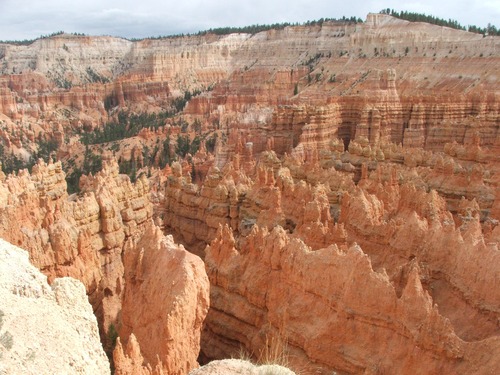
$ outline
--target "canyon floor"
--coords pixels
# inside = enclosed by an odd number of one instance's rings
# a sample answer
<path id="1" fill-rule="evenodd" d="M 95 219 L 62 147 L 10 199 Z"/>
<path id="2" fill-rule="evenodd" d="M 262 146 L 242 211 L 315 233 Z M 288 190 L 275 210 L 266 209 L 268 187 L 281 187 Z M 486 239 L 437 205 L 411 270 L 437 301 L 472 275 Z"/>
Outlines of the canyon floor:
<path id="1" fill-rule="evenodd" d="M 500 42 L 500 38 L 418 22 L 409 22 L 384 14 L 369 14 L 364 22 L 325 21 L 249 33 L 206 34 L 132 41 L 120 38 L 59 34 L 26 44 L 0 43 L 0 170 L 0 292 L 12 304 L 0 306 L 0 370 L 38 373 L 55 356 L 62 360 L 56 364 L 68 372 L 131 374 L 267 373 L 269 361 L 301 374 L 494 374 L 500 372 Z M 21 327 L 37 328 L 35 341 L 23 336 Z M 20 300 L 32 314 L 19 316 Z M 65 358 L 73 344 L 82 351 Z M 251 364 L 229 358 L 246 358 L 258 364 Z"/>

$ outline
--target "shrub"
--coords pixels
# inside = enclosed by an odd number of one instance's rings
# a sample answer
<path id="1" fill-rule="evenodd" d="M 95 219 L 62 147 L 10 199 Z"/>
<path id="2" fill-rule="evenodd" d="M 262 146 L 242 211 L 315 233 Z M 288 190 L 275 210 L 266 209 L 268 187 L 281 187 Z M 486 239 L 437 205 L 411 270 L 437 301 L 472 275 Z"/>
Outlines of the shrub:
<path id="1" fill-rule="evenodd" d="M 9 350 L 12 348 L 13 344 L 13 337 L 11 333 L 7 331 L 8 332 L 4 332 L 0 337 L 0 343 L 5 349 Z"/>

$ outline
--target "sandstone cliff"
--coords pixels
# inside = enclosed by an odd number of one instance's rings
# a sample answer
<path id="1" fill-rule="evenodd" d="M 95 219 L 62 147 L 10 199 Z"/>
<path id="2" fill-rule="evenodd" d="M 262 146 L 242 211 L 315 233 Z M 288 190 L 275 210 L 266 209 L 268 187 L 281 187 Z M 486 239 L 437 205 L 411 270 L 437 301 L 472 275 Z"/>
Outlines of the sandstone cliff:
<path id="1" fill-rule="evenodd" d="M 494 355 L 486 360 L 482 354 L 486 347 L 488 353 L 498 351 L 498 322 L 500 301 L 489 290 L 499 276 L 497 240 L 485 240 L 499 227 L 491 211 L 481 226 L 481 211 L 475 199 L 446 199 L 435 191 L 426 192 L 445 171 L 439 165 L 419 168 L 405 166 L 418 161 L 418 154 L 413 153 L 411 160 L 401 149 L 385 146 L 377 152 L 366 143 L 351 143 L 351 153 L 341 153 L 341 142 L 329 145 L 329 153 L 309 157 L 299 152 L 280 160 L 274 152 L 262 152 L 250 176 L 234 167 L 239 163 L 237 158 L 220 170 L 214 167 L 200 187 L 191 183 L 189 178 L 182 175 L 180 165 L 175 166 L 166 187 L 165 223 L 188 244 L 198 249 L 212 235 L 215 225 L 219 226 L 217 234 L 204 254 L 211 285 L 211 303 L 202 340 L 202 350 L 208 358 L 223 358 L 234 355 L 243 348 L 254 355 L 264 348 L 268 337 L 280 337 L 289 343 L 288 354 L 293 368 L 310 370 L 314 368 L 342 373 L 415 373 L 488 371 L 499 368 Z M 483 188 L 474 193 L 482 201 L 497 188 L 493 182 L 491 191 Z M 448 211 L 448 206 L 456 208 L 455 215 Z M 403 166 L 392 160 L 403 160 Z"/>
<path id="2" fill-rule="evenodd" d="M 65 178 L 60 162 L 47 164 L 40 162 L 33 168 L 32 175 L 23 170 L 18 176 L 9 175 L 1 184 L 2 198 L 0 209 L 1 223 L 0 236 L 28 250 L 33 264 L 43 271 L 51 280 L 55 277 L 70 276 L 83 281 L 102 328 L 107 330 L 108 326 L 115 321 L 120 308 L 120 303 L 123 286 L 123 267 L 121 256 L 125 239 L 140 236 L 147 221 L 152 215 L 152 207 L 148 198 L 149 188 L 147 180 L 143 179 L 132 185 L 127 177 L 119 174 L 116 162 L 109 161 L 105 166 L 103 171 L 92 177 L 83 178 L 81 182 L 84 193 L 79 197 L 68 197 Z"/>
<path id="3" fill-rule="evenodd" d="M 81 178 L 81 194 L 68 196 L 61 163 L 37 163 L 32 172 L 0 177 L 0 236 L 29 250 L 32 261 L 50 277 L 73 276 L 83 281 L 99 321 L 104 340 L 113 323 L 121 334 L 114 355 L 118 373 L 184 373 L 196 366 L 200 327 L 209 308 L 201 340 L 203 358 L 227 358 L 243 350 L 258 358 L 273 339 L 288 342 L 285 355 L 296 371 L 359 374 L 498 373 L 500 299 L 491 289 L 499 281 L 500 197 L 498 57 L 500 39 L 371 13 L 363 24 L 331 22 L 266 31 L 256 34 L 204 35 L 133 42 L 114 38 L 61 35 L 25 46 L 0 45 L 0 140 L 6 151 L 25 159 L 36 151 L 38 139 L 55 139 L 61 147 L 57 155 L 66 162 L 83 150 L 78 133 L 98 128 L 122 110 L 132 113 L 157 112 L 173 107 L 180 97 L 183 111 L 131 138 L 90 146 L 94 151 L 113 150 L 115 157 L 105 155 L 103 172 Z M 120 173 L 114 158 L 141 163 L 156 149 L 151 167 L 134 183 Z M 204 257 L 210 282 L 210 297 L 201 262 L 158 231 L 151 219 L 190 251 Z M 198 152 L 178 153 L 175 137 L 201 141 Z M 157 153 L 163 146 L 162 164 Z"/>
<path id="4" fill-rule="evenodd" d="M 266 337 L 280 336 L 288 342 L 288 356 L 293 368 L 318 369 L 323 372 L 335 370 L 341 373 L 460 373 L 497 371 L 500 365 L 497 360 L 500 344 L 494 327 L 487 327 L 488 334 L 477 338 L 467 337 L 463 341 L 454 330 L 454 325 L 441 314 L 446 313 L 449 305 L 464 306 L 457 300 L 443 300 L 439 307 L 422 285 L 419 267 L 414 263 L 407 272 L 406 282 L 398 292 L 386 271 L 375 272 L 369 258 L 356 243 L 343 252 L 335 245 L 314 252 L 300 240 L 291 238 L 280 226 L 271 231 L 255 228 L 250 235 L 239 241 L 239 247 L 227 227 L 221 229 L 219 235 L 207 250 L 206 263 L 212 286 L 211 296 L 212 302 L 202 345 L 208 356 L 223 357 L 236 351 L 235 343 L 239 343 L 251 352 L 258 352 L 265 344 Z M 453 321 L 459 327 L 469 325 L 484 329 L 482 322 Z"/>
<path id="5" fill-rule="evenodd" d="M 1 200 L 0 208 L 1 224 L 0 236 L 26 248 L 33 263 L 52 280 L 56 277 L 71 276 L 83 282 L 99 323 L 104 345 L 109 351 L 111 332 L 117 328 L 124 342 L 133 333 L 141 345 L 145 363 L 156 366 L 170 374 L 182 374 L 197 366 L 197 358 L 199 351 L 201 326 L 208 310 L 208 282 L 202 261 L 162 235 L 152 222 L 152 207 L 149 197 L 149 183 L 144 176 L 133 185 L 127 175 L 119 175 L 116 161 L 107 158 L 102 171 L 93 176 L 83 176 L 80 182 L 82 194 L 68 196 L 60 162 L 47 164 L 40 162 L 34 167 L 32 174 L 23 171 L 16 175 L 4 176 L 0 184 Z"/>
<path id="6" fill-rule="evenodd" d="M 171 236 L 165 237 L 158 228 L 150 224 L 140 242 L 126 244 L 124 256 L 125 280 L 125 289 L 123 298 L 122 319 L 120 333 L 122 337 L 127 338 L 133 333 L 141 345 L 141 352 L 149 364 L 156 366 L 160 360 L 159 367 L 167 374 L 182 375 L 197 367 L 197 360 L 200 349 L 200 337 L 202 326 L 209 307 L 209 283 L 201 259 L 175 244 Z"/>
<path id="7" fill-rule="evenodd" d="M 1 75 L 0 80 L 0 112 L 8 116 L 2 122 L 6 140 L 15 140 L 22 149 L 21 138 L 28 144 L 31 133 L 54 132 L 53 127 L 62 124 L 62 134 L 72 135 L 83 127 L 95 128 L 107 120 L 109 110 L 116 107 L 141 111 L 159 110 L 168 106 L 172 98 L 194 90 L 206 91 L 189 102 L 185 113 L 199 117 L 205 127 L 237 128 L 247 142 L 254 142 L 256 152 L 262 151 L 269 140 L 275 144 L 277 153 L 287 152 L 299 142 L 311 142 L 322 147 L 327 139 L 341 137 L 346 143 L 359 137 L 367 137 L 371 144 L 385 141 L 440 151 L 445 143 L 469 141 L 477 132 L 482 145 L 498 147 L 499 102 L 495 76 L 498 64 L 499 38 L 471 33 L 423 23 L 412 23 L 381 14 L 369 14 L 364 24 L 326 22 L 321 25 L 288 27 L 254 34 L 204 35 L 132 42 L 120 38 L 61 35 L 39 40 L 27 46 L 0 44 Z M 289 130 L 295 134 L 292 138 L 285 133 Z M 307 104 L 322 108 L 307 109 Z"/>
<path id="8" fill-rule="evenodd" d="M 76 280 L 69 278 L 56 279 L 49 287 L 46 277 L 30 263 L 26 252 L 0 239 L 0 296 L 2 301 L 0 313 L 0 372 L 7 374 L 21 373 L 28 374 L 53 373 L 82 374 L 110 374 L 109 364 L 99 339 L 97 322 L 86 296 L 84 286 Z"/>

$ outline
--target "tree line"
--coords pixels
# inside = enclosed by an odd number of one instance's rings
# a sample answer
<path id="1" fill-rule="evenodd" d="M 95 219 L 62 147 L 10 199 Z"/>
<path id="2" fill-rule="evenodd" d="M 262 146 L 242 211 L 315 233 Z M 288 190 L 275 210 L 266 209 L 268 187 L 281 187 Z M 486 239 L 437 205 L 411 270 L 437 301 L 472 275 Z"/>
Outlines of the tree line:
<path id="1" fill-rule="evenodd" d="M 0 41 L 0 43 L 10 44 L 17 45 L 30 45 L 36 41 L 41 39 L 45 39 L 65 34 L 65 32 L 63 31 L 59 31 L 46 35 L 42 35 L 37 38 L 33 39 L 15 40 L 8 40 Z M 70 33 L 71 35 L 78 36 L 86 36 L 86 34 L 82 33 Z"/>
<path id="2" fill-rule="evenodd" d="M 205 35 L 209 34 L 222 35 L 226 35 L 234 33 L 244 33 L 253 35 L 263 31 L 273 30 L 278 30 L 283 29 L 290 26 L 322 26 L 326 22 L 358 23 L 364 22 L 359 18 L 353 17 L 348 18 L 344 16 L 344 17 L 340 19 L 330 18 L 322 18 L 318 20 L 308 21 L 301 23 L 287 23 L 289 22 L 270 24 L 257 24 L 248 26 L 238 27 L 228 27 L 214 28 L 207 30 L 198 32 L 196 35 Z"/>
<path id="3" fill-rule="evenodd" d="M 342 18 L 322 18 L 318 20 L 308 21 L 301 23 L 292 23 L 288 22 L 269 24 L 257 24 L 239 27 L 227 27 L 213 28 L 195 33 L 181 33 L 169 35 L 164 35 L 141 38 L 123 38 L 132 41 L 151 40 L 168 39 L 189 36 L 201 36 L 209 34 L 222 35 L 227 35 L 233 33 L 247 33 L 253 35 L 260 32 L 274 29 L 279 30 L 289 26 L 310 26 L 321 25 L 325 22 L 362 23 L 363 19 L 352 16 L 350 17 L 343 16 Z M 437 17 L 416 12 L 400 11 L 396 11 L 387 7 L 379 12 L 383 14 L 388 14 L 395 17 L 413 22 L 426 22 L 432 24 L 463 30 L 476 33 L 492 35 L 500 35 L 500 29 L 490 23 L 484 28 L 473 25 L 467 27 L 463 26 L 455 20 L 449 19 L 448 20 Z M 0 43 L 19 45 L 29 45 L 39 39 L 44 39 L 64 34 L 64 31 L 59 31 L 48 35 L 42 35 L 36 39 L 14 40 L 10 40 L 0 41 Z M 87 36 L 83 33 L 71 33 L 71 35 L 80 36 Z"/>
<path id="4" fill-rule="evenodd" d="M 364 21 L 360 18 L 343 16 L 342 18 L 322 18 L 318 20 L 307 21 L 301 23 L 297 22 L 293 23 L 288 22 L 269 24 L 256 24 L 247 26 L 235 27 L 227 26 L 229 27 L 212 28 L 194 33 L 184 33 L 161 36 L 142 38 L 129 38 L 128 40 L 132 41 L 151 40 L 168 39 L 191 36 L 202 36 L 211 34 L 220 35 L 228 35 L 234 33 L 244 33 L 253 35 L 263 31 L 273 30 L 280 30 L 290 26 L 321 26 L 326 22 L 338 22 L 351 24 L 352 23 L 361 23 Z"/>
<path id="5" fill-rule="evenodd" d="M 427 15 L 422 13 L 403 11 L 396 11 L 393 9 L 387 8 L 380 11 L 381 14 L 387 14 L 400 19 L 406 20 L 412 22 L 424 22 L 435 25 L 448 27 L 460 30 L 483 34 L 494 35 L 500 35 L 500 30 L 495 26 L 490 24 L 485 28 L 477 27 L 479 26 L 469 25 L 467 28 L 459 23 L 458 21 L 450 19 L 447 20 L 430 15 Z"/>

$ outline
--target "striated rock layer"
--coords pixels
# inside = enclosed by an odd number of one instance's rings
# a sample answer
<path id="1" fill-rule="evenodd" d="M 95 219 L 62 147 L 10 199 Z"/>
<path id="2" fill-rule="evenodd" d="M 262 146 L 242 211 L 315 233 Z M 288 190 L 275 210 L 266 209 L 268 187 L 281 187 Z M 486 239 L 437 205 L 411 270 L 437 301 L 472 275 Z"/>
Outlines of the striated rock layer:
<path id="1" fill-rule="evenodd" d="M 108 326 L 115 321 L 119 312 L 123 287 L 123 264 L 121 258 L 124 243 L 127 238 L 137 238 L 142 234 L 144 225 L 152 215 L 152 206 L 148 199 L 149 187 L 147 180 L 143 179 L 132 185 L 128 177 L 118 174 L 118 166 L 108 159 L 103 170 L 94 177 L 83 178 L 81 182 L 83 193 L 81 197 L 67 197 L 65 176 L 60 162 L 52 164 L 38 163 L 33 169 L 32 175 L 23 170 L 18 176 L 9 175 L 0 185 L 1 197 L 0 214 L 2 218 L 0 232 L 1 237 L 28 250 L 32 263 L 45 273 L 51 281 L 55 277 L 70 276 L 81 280 L 87 289 L 87 293 L 101 324 L 107 330 Z"/>
<path id="2" fill-rule="evenodd" d="M 499 369 L 500 342 L 494 318 L 491 322 L 449 321 L 442 313 L 448 314 L 449 304 L 460 304 L 459 299 L 443 302 L 443 312 L 421 283 L 421 270 L 415 261 L 405 271 L 405 279 L 399 290 L 395 287 L 386 271 L 374 272 L 370 259 L 357 244 L 344 251 L 333 245 L 314 252 L 300 240 L 291 238 L 279 226 L 272 231 L 256 228 L 237 245 L 230 231 L 225 227 L 207 250 L 207 268 L 212 285 L 212 305 L 207 321 L 203 347 L 210 357 L 223 357 L 237 350 L 236 345 L 242 345 L 251 352 L 256 352 L 266 345 L 266 337 L 282 336 L 288 343 L 288 355 L 293 368 L 319 369 L 323 372 L 335 370 L 341 373 L 463 373 L 472 372 L 487 373 Z M 475 326 L 489 333 L 479 338 L 460 339 L 453 326 L 461 328 L 466 325 Z M 472 264 L 468 269 L 471 275 L 476 267 Z M 460 314 L 468 310 L 475 311 L 470 307 L 464 307 Z M 495 310 L 488 314 L 499 315 Z"/>
<path id="3" fill-rule="evenodd" d="M 419 153 L 406 154 L 400 149 L 388 145 L 374 153 L 367 142 L 350 144 L 351 153 L 339 152 L 344 147 L 340 141 L 329 146 L 330 153 L 307 157 L 297 145 L 292 156 L 279 159 L 274 152 L 261 153 L 253 172 L 245 173 L 237 156 L 221 170 L 213 166 L 200 188 L 183 175 L 180 165 L 174 165 L 165 192 L 165 224 L 185 241 L 198 248 L 209 239 L 215 226 L 220 227 L 204 254 L 211 285 L 211 303 L 202 340 L 202 351 L 207 358 L 228 358 L 243 350 L 256 356 L 275 338 L 287 342 L 287 358 L 297 370 L 347 373 L 486 373 L 498 370 L 500 299 L 489 288 L 496 283 L 500 274 L 498 254 L 498 220 L 495 209 L 482 216 L 475 196 L 457 201 L 454 215 L 448 209 L 447 199 L 431 188 L 438 178 L 443 179 L 442 155 L 430 152 L 429 167 L 414 168 L 413 163 L 419 163 Z M 476 197 L 483 199 L 497 189 L 496 183 L 483 185 Z M 495 172 L 495 162 L 488 167 Z"/>
<path id="4" fill-rule="evenodd" d="M 144 176 L 132 184 L 128 176 L 118 174 L 118 166 L 114 160 L 106 157 L 103 170 L 94 176 L 83 176 L 80 181 L 82 194 L 68 197 L 61 162 L 46 164 L 40 161 L 33 169 L 32 175 L 23 170 L 17 175 L 3 176 L 0 185 L 0 236 L 26 248 L 33 263 L 53 281 L 55 277 L 70 276 L 82 280 L 99 322 L 104 345 L 110 351 L 113 335 L 117 330 L 124 343 L 133 334 L 142 348 L 140 366 L 144 363 L 171 374 L 183 374 L 197 366 L 201 327 L 208 310 L 208 282 L 202 260 L 173 243 L 172 238 L 165 238 L 152 222 L 152 205 L 149 199 L 149 182 Z M 117 370 L 127 373 L 128 363 L 123 361 L 125 367 L 120 370 L 120 363 L 114 364 Z"/>
<path id="5" fill-rule="evenodd" d="M 156 130 L 142 129 L 135 138 L 91 146 L 92 151 L 115 150 L 116 157 L 141 162 L 162 145 L 162 161 L 174 159 L 174 136 L 198 137 L 203 147 L 197 152 L 132 184 L 108 154 L 102 172 L 81 179 L 82 195 L 67 196 L 61 163 L 38 163 L 30 173 L 0 177 L 0 236 L 29 250 L 31 260 L 50 277 L 75 276 L 83 282 L 100 323 L 103 340 L 115 324 L 120 336 L 114 355 L 120 373 L 184 373 L 196 366 L 199 331 L 208 307 L 208 289 L 201 262 L 174 244 L 171 237 L 162 238 L 152 219 L 193 252 L 205 258 L 210 284 L 210 307 L 202 337 L 202 353 L 210 359 L 232 356 L 242 350 L 257 358 L 272 341 L 288 342 L 284 353 L 297 372 L 378 373 L 499 373 L 500 299 L 492 290 L 499 280 L 500 161 L 498 72 L 500 39 L 371 13 L 363 24 L 333 22 L 265 31 L 257 34 L 205 35 L 133 42 L 115 38 L 60 35 L 23 46 L 0 44 L 0 141 L 7 151 L 25 159 L 37 149 L 39 139 L 54 140 L 61 146 L 58 156 L 69 162 L 72 153 L 83 153 L 78 132 L 96 129 L 122 110 L 138 113 L 170 110 L 175 97 L 190 98 L 192 89 L 203 91 L 190 99 L 181 113 Z"/>
<path id="6" fill-rule="evenodd" d="M 131 334 L 126 345 L 123 346 L 119 337 L 117 339 L 116 346 L 113 352 L 113 358 L 116 369 L 115 370 L 115 374 L 120 375 L 162 375 L 164 374 L 161 361 L 159 361 L 153 369 L 151 365 L 147 363 L 145 365 L 143 354 L 142 356 L 140 346 L 135 337 L 135 335 Z"/>
<path id="7" fill-rule="evenodd" d="M 97 322 L 87 298 L 83 285 L 76 280 L 69 278 L 56 279 L 50 287 L 46 277 L 30 263 L 26 252 L 0 239 L 0 298 L 2 302 L 0 308 L 0 372 L 7 374 L 21 373 L 26 374 L 54 373 L 83 374 L 110 374 L 110 365 L 99 340 Z"/>
<path id="8" fill-rule="evenodd" d="M 203 323 L 208 311 L 209 301 L 209 282 L 201 259 L 175 244 L 171 236 L 165 237 L 159 228 L 150 224 L 142 238 L 135 244 L 126 244 L 124 257 L 125 279 L 125 289 L 123 298 L 122 319 L 120 333 L 123 338 L 133 334 L 141 344 L 141 352 L 149 364 L 157 365 L 156 361 L 161 361 L 158 367 L 167 374 L 182 375 L 197 367 L 197 360 L 200 349 L 200 336 Z"/>
<path id="9" fill-rule="evenodd" d="M 268 144 L 275 145 L 277 153 L 289 152 L 300 140 L 323 148 L 327 139 L 342 138 L 346 143 L 365 136 L 372 145 L 382 141 L 441 151 L 445 143 L 471 141 L 477 132 L 481 145 L 498 147 L 499 94 L 496 83 L 500 37 L 486 36 L 424 23 L 410 22 L 379 14 L 369 14 L 364 23 L 330 22 L 307 26 L 297 26 L 251 34 L 216 35 L 212 34 L 131 42 L 120 38 L 61 35 L 38 40 L 27 46 L 0 44 L 0 113 L 6 116 L 0 120 L 1 134 L 7 144 L 14 144 L 16 152 L 28 145 L 34 148 L 33 136 L 49 134 L 51 138 L 62 140 L 79 130 L 96 128 L 109 119 L 110 110 L 116 108 L 138 111 L 159 111 L 169 107 L 172 98 L 194 90 L 204 91 L 187 104 L 186 114 L 201 121 L 204 129 L 238 130 L 245 142 L 253 142 L 256 153 L 265 150 Z"/>

